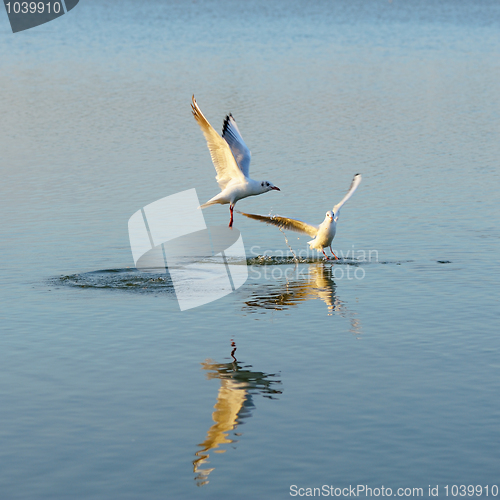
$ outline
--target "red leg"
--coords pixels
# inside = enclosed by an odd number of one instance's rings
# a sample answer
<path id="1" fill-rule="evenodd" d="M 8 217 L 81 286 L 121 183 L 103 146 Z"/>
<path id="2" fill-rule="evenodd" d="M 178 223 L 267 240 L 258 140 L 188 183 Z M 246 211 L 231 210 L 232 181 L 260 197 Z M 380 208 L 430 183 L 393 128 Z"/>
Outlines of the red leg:
<path id="1" fill-rule="evenodd" d="M 232 228 L 233 222 L 233 213 L 234 205 L 230 204 L 230 218 L 229 227 Z"/>
<path id="2" fill-rule="evenodd" d="M 329 247 L 332 254 L 335 258 L 335 260 L 338 260 L 338 258 L 334 253 L 331 247 L 331 246 Z"/>
<path id="3" fill-rule="evenodd" d="M 325 252 L 323 248 L 322 251 L 326 259 L 326 260 L 330 260 L 326 253 Z"/>

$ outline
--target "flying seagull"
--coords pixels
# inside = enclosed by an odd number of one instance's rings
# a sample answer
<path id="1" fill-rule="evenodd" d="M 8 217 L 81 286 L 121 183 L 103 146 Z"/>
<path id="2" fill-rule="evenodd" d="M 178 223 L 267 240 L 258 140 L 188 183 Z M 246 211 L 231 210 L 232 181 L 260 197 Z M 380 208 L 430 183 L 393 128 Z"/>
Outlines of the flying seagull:
<path id="1" fill-rule="evenodd" d="M 331 247 L 332 241 L 336 233 L 336 228 L 340 210 L 344 204 L 353 194 L 361 182 L 361 174 L 356 174 L 353 179 L 347 193 L 344 197 L 338 204 L 334 206 L 332 211 L 328 211 L 323 222 L 319 225 L 314 225 L 298 220 L 280 216 L 264 216 L 239 212 L 243 215 L 250 218 L 278 226 L 281 229 L 286 229 L 306 234 L 314 238 L 308 242 L 311 249 L 321 250 L 328 261 L 329 259 L 323 248 L 329 247 L 332 254 L 337 261 L 338 259 Z"/>
<path id="2" fill-rule="evenodd" d="M 233 210 L 237 201 L 244 198 L 261 194 L 273 190 L 281 190 L 268 181 L 257 181 L 250 178 L 249 173 L 251 154 L 241 135 L 232 114 L 226 116 L 223 127 L 222 138 L 206 119 L 198 106 L 194 96 L 192 96 L 192 112 L 205 137 L 217 175 L 216 176 L 221 192 L 200 206 L 201 208 L 216 204 L 229 204 L 230 212 L 229 228 L 233 223 Z"/>

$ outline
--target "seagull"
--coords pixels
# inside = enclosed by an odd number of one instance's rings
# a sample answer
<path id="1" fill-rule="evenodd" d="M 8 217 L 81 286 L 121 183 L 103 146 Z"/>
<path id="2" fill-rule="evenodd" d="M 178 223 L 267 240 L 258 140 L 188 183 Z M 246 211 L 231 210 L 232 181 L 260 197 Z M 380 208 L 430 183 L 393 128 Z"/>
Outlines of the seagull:
<path id="1" fill-rule="evenodd" d="M 261 194 L 273 190 L 280 191 L 280 189 L 268 181 L 257 181 L 250 178 L 249 173 L 251 154 L 243 139 L 234 119 L 231 114 L 226 116 L 223 127 L 222 138 L 213 128 L 203 115 L 193 95 L 192 100 L 192 112 L 206 139 L 213 163 L 217 173 L 216 179 L 222 192 L 200 206 L 202 208 L 216 204 L 230 204 L 230 218 L 229 227 L 232 228 L 233 220 L 233 210 L 237 201 L 244 198 Z"/>
<path id="2" fill-rule="evenodd" d="M 278 216 L 264 216 L 239 212 L 247 217 L 278 226 L 281 229 L 286 229 L 306 234 L 314 238 L 308 242 L 311 249 L 321 250 L 325 256 L 327 260 L 330 260 L 323 248 L 329 247 L 332 254 L 337 261 L 338 259 L 331 247 L 331 243 L 336 233 L 336 228 L 340 210 L 344 204 L 353 194 L 361 182 L 362 179 L 361 174 L 356 174 L 353 179 L 347 193 L 341 201 L 333 207 L 333 210 L 327 212 L 324 220 L 319 226 L 310 224 L 299 220 Z"/>

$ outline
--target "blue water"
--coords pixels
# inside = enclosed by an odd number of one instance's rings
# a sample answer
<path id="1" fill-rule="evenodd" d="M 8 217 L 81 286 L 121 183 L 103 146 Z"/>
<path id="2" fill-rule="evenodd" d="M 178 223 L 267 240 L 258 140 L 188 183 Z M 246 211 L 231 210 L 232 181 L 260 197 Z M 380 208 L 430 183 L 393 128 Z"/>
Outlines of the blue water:
<path id="1" fill-rule="evenodd" d="M 206 2 L 82 0 L 68 15 L 36 28 L 12 35 L 6 14 L 0 17 L 0 172 L 0 401 L 0 499 L 290 498 L 290 487 L 357 486 L 424 489 L 439 484 L 439 496 L 446 496 L 445 486 L 460 485 L 491 486 L 500 483 L 499 242 L 498 211 L 500 140 L 500 3 L 492 1 L 346 1 Z M 180 312 L 169 278 L 135 271 L 126 224 L 133 213 L 158 199 L 195 187 L 202 203 L 219 192 L 206 143 L 189 110 L 192 94 L 217 131 L 231 111 L 252 153 L 251 176 L 276 183 L 282 190 L 237 202 L 239 210 L 261 214 L 276 213 L 316 223 L 343 197 L 355 172 L 364 175 L 360 187 L 343 208 L 333 248 L 344 259 L 326 263 L 307 248 L 308 238 L 234 215 L 245 245 L 250 278 L 239 290 L 205 306 Z M 207 224 L 227 224 L 230 214 L 226 205 L 203 210 Z"/>

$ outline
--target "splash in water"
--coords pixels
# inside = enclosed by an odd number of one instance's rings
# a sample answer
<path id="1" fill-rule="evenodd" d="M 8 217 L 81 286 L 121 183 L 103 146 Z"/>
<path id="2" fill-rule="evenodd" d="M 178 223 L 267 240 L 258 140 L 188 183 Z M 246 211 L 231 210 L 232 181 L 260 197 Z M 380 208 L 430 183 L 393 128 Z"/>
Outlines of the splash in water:
<path id="1" fill-rule="evenodd" d="M 284 231 L 280 226 L 279 228 L 280 232 L 284 235 L 285 241 L 288 247 L 293 255 L 294 259 L 294 261 L 297 265 L 299 263 L 299 259 L 298 259 L 296 254 L 293 249 L 289 243 L 288 239 Z"/>

